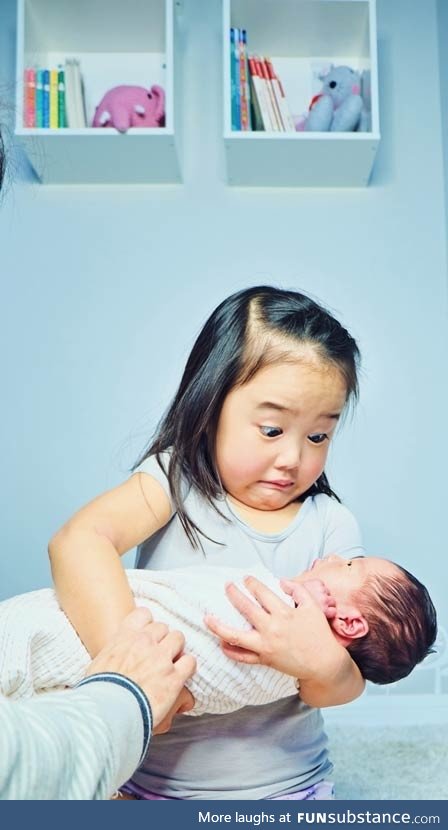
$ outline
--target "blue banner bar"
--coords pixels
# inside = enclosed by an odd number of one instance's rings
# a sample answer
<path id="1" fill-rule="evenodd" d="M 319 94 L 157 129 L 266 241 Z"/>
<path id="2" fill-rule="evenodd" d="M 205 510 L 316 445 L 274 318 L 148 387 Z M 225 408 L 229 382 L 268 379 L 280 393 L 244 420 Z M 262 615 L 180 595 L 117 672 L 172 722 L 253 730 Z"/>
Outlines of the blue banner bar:
<path id="1" fill-rule="evenodd" d="M 448 801 L 334 801 L 330 802 L 212 801 L 195 801 L 172 802 L 118 801 L 103 802 L 63 802 L 3 802 L 0 806 L 0 818 L 3 826 L 29 830 L 33 827 L 64 829 L 93 827 L 98 830 L 98 821 L 107 821 L 107 830 L 123 830 L 123 821 L 131 819 L 123 813 L 129 810 L 142 810 L 146 814 L 132 815 L 132 820 L 143 822 L 142 827 L 154 830 L 208 830 L 218 827 L 224 827 L 230 830 L 242 830 L 246 827 L 268 827 L 272 830 L 281 830 L 286 827 L 296 828 L 348 826 L 354 828 L 373 826 L 379 828 L 397 828 L 412 825 L 435 827 L 444 830 L 448 825 Z"/>

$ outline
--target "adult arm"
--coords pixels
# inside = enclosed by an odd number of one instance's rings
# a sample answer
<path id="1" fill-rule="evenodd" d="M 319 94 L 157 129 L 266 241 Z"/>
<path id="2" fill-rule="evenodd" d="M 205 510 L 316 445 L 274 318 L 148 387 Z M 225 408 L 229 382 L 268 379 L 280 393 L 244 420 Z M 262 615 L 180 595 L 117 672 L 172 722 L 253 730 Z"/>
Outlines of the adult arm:
<path id="1" fill-rule="evenodd" d="M 166 524 L 171 514 L 170 502 L 160 483 L 147 473 L 136 473 L 122 485 L 100 496 L 78 511 L 51 539 L 49 549 L 52 573 L 59 602 L 91 655 L 95 655 L 114 633 L 122 619 L 136 606 L 119 557 L 146 539 Z"/>
<path id="2" fill-rule="evenodd" d="M 151 622 L 149 610 L 140 608 L 131 613 L 119 628 L 116 636 L 91 664 L 87 676 L 75 690 L 53 693 L 25 702 L 17 702 L 3 699 L 0 703 L 0 798 L 9 800 L 36 799 L 60 800 L 108 798 L 116 788 L 129 778 L 146 753 L 153 727 L 169 728 L 172 716 L 191 707 L 191 703 L 184 693 L 184 684 L 194 671 L 195 661 L 189 656 L 180 656 L 185 638 L 178 632 L 168 632 L 166 625 Z"/>
<path id="3" fill-rule="evenodd" d="M 137 702 L 131 693 L 125 688 L 98 680 L 87 687 L 69 691 L 49 694 L 41 698 L 24 702 L 0 701 L 0 800 L 41 800 L 106 799 L 131 775 L 137 766 L 142 753 L 143 739 L 143 723 Z"/>

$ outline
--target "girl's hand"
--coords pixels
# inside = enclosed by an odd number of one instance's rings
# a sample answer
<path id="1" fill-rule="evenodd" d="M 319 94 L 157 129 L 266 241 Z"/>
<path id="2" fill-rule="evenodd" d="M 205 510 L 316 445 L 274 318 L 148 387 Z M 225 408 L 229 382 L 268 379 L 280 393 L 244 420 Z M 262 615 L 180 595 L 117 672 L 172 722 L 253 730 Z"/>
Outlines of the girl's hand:
<path id="1" fill-rule="evenodd" d="M 327 684 L 339 670 L 341 658 L 341 646 L 336 642 L 324 614 L 306 587 L 295 583 L 286 583 L 288 592 L 291 584 L 291 594 L 299 607 L 292 608 L 262 583 L 253 577 L 246 577 L 245 582 L 246 587 L 259 604 L 254 603 L 232 583 L 227 586 L 226 592 L 230 601 L 252 626 L 252 630 L 246 631 L 228 627 L 210 614 L 205 617 L 206 626 L 222 640 L 221 646 L 225 654 L 236 661 L 255 664 L 260 663 L 304 681 L 310 680 L 314 682 Z"/>
<path id="2" fill-rule="evenodd" d="M 305 580 L 299 584 L 303 585 L 314 599 L 328 620 L 334 619 L 336 615 L 336 602 L 325 584 L 322 580 L 316 578 L 314 579 Z M 295 588 L 298 583 L 285 579 L 281 579 L 280 584 L 285 593 L 291 596 L 295 600 Z"/>

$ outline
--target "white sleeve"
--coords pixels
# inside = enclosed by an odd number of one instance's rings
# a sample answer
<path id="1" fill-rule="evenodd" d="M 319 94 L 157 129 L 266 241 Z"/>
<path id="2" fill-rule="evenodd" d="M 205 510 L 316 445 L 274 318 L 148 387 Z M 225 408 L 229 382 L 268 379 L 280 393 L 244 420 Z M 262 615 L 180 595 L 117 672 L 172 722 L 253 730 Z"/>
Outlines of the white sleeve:
<path id="1" fill-rule="evenodd" d="M 360 528 L 354 516 L 348 508 L 344 505 L 339 503 L 336 500 L 332 499 L 327 501 L 327 512 L 325 524 L 325 540 L 324 542 L 323 557 L 333 553 L 343 556 L 349 557 L 366 555 L 362 542 Z"/>
<path id="2" fill-rule="evenodd" d="M 132 775 L 142 755 L 143 741 L 143 724 L 140 708 L 133 694 L 123 687 L 108 682 L 93 682 L 82 688 L 47 694 L 22 703 L 0 698 L 0 800 L 106 800 Z"/>

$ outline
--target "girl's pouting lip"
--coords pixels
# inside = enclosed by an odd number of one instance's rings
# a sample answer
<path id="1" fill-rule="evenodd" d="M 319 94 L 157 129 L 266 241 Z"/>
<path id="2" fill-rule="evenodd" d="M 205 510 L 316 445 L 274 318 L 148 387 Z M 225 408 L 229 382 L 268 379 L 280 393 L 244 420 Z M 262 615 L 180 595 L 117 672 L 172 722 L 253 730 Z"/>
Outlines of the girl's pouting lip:
<path id="1" fill-rule="evenodd" d="M 292 487 L 294 483 L 293 481 L 261 481 L 258 483 L 263 486 L 276 489 L 285 490 Z"/>

